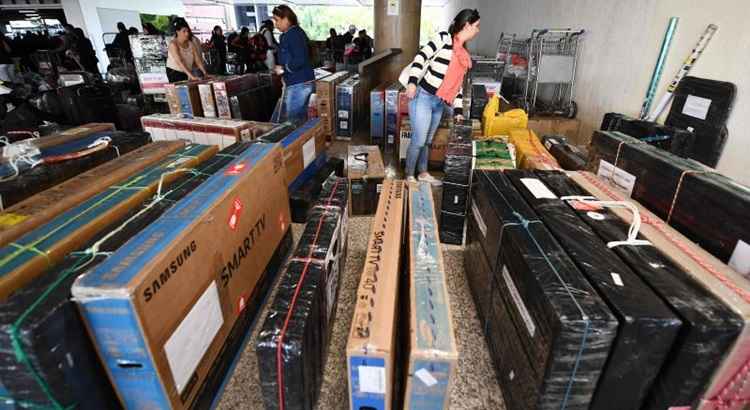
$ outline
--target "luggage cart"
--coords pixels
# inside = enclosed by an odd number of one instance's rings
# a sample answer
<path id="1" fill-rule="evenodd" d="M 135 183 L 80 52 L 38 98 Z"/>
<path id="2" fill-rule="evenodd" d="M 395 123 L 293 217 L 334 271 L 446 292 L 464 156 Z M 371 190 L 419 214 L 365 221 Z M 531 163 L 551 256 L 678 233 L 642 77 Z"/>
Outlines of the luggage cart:
<path id="1" fill-rule="evenodd" d="M 528 41 L 528 67 L 524 92 L 522 99 L 518 105 L 527 111 L 529 115 L 537 114 L 560 115 L 569 118 L 575 118 L 577 111 L 577 104 L 573 101 L 575 81 L 575 74 L 579 49 L 579 43 L 584 30 L 560 29 L 534 29 Z M 540 97 L 540 85 L 552 87 L 551 96 L 547 95 L 547 101 Z"/>

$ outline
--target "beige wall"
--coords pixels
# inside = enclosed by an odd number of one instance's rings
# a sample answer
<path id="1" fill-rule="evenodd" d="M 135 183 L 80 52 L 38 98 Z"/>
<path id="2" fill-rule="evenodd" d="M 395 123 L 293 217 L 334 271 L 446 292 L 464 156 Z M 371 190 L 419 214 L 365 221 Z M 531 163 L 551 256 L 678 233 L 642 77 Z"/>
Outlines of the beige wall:
<path id="1" fill-rule="evenodd" d="M 475 47 L 481 53 L 491 55 L 495 52 L 497 37 L 501 31 L 514 32 L 526 37 L 532 28 L 573 27 L 587 29 L 579 64 L 575 99 L 579 106 L 579 117 L 582 122 L 582 133 L 589 134 L 600 124 L 604 113 L 614 111 L 636 116 L 639 112 L 669 18 L 676 15 L 680 19 L 657 94 L 657 100 L 709 22 L 717 24 L 719 29 L 706 51 L 692 71 L 690 75 L 732 82 L 739 88 L 729 125 L 729 138 L 718 167 L 721 172 L 746 184 L 750 184 L 750 139 L 746 130 L 750 129 L 750 101 L 744 92 L 750 87 L 750 25 L 746 22 L 750 9 L 750 3 L 742 0 L 716 0 L 712 2 L 689 0 L 451 0 L 446 10 L 445 20 L 449 21 L 458 10 L 465 7 L 478 8 L 482 17 L 482 31 Z"/>

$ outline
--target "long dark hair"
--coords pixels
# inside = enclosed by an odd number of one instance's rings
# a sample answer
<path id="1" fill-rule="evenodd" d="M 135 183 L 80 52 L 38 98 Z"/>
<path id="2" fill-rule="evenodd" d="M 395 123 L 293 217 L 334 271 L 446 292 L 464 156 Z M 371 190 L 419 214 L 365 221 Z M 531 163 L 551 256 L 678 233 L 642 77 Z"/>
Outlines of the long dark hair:
<path id="1" fill-rule="evenodd" d="M 472 24 L 477 22 L 480 18 L 480 16 L 477 9 L 464 9 L 460 12 L 459 12 L 453 20 L 448 30 L 452 37 L 464 28 L 466 24 Z"/>
<path id="2" fill-rule="evenodd" d="M 299 25 L 297 16 L 291 8 L 287 6 L 282 4 L 277 6 L 272 10 L 272 14 L 277 17 L 282 18 L 287 18 L 293 26 Z"/>

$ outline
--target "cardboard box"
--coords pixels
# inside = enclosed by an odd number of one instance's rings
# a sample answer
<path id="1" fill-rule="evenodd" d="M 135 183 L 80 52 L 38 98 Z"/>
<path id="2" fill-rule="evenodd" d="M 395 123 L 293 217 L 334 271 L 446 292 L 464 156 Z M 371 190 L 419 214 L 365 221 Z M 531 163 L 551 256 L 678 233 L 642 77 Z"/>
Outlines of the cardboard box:
<path id="1" fill-rule="evenodd" d="M 639 211 L 643 221 L 639 233 L 663 253 L 667 255 L 704 288 L 720 299 L 737 314 L 741 316 L 744 323 L 743 329 L 738 339 L 722 360 L 721 364 L 713 374 L 701 395 L 699 401 L 692 403 L 694 408 L 702 410 L 717 410 L 721 409 L 742 410 L 750 396 L 750 384 L 735 381 L 747 379 L 746 366 L 750 359 L 750 281 L 670 226 L 653 213 L 634 201 L 630 201 Z M 626 193 L 589 172 L 570 172 L 569 176 L 574 182 L 596 198 L 606 201 L 624 201 L 629 197 Z M 622 219 L 628 221 L 632 218 L 629 210 L 613 208 L 613 212 Z"/>
<path id="2" fill-rule="evenodd" d="M 432 144 L 430 146 L 430 152 L 428 162 L 428 166 L 430 170 L 442 170 L 445 159 L 448 142 L 451 131 L 449 128 L 438 128 L 433 138 Z M 397 149 L 399 156 L 399 161 L 403 164 L 406 159 L 408 147 L 411 139 L 411 127 L 409 119 L 405 118 L 401 122 Z"/>
<path id="3" fill-rule="evenodd" d="M 214 155 L 217 151 L 215 147 L 193 145 L 180 150 L 122 182 L 110 186 L 105 190 L 52 219 L 48 222 L 25 234 L 10 244 L 0 248 L 0 259 L 4 262 L 0 267 L 0 299 L 4 299 L 14 291 L 59 262 L 70 252 L 82 246 L 100 230 L 106 228 L 110 221 L 123 215 L 156 192 L 160 181 L 167 185 L 180 175 L 172 171 L 181 168 L 190 168 L 199 164 Z"/>
<path id="4" fill-rule="evenodd" d="M 380 150 L 377 146 L 349 146 L 347 160 L 347 173 L 351 187 L 351 195 L 352 213 L 355 215 L 371 215 L 375 213 L 377 206 L 379 196 L 385 176 L 385 168 Z"/>
<path id="5" fill-rule="evenodd" d="M 335 134 L 336 102 L 336 86 L 346 80 L 350 74 L 345 71 L 341 71 L 315 81 L 318 108 L 318 112 L 323 123 L 324 129 L 325 136 L 332 136 Z"/>
<path id="6" fill-rule="evenodd" d="M 207 118 L 214 118 L 218 117 L 214 95 L 213 86 L 213 81 L 207 81 L 209 82 L 199 83 L 198 88 L 201 100 L 201 104 L 203 112 L 203 116 Z"/>
<path id="7" fill-rule="evenodd" d="M 45 223 L 60 214 L 84 201 L 109 186 L 118 183 L 137 171 L 153 164 L 184 146 L 183 141 L 172 141 L 170 142 L 158 142 L 144 146 L 103 164 L 13 205 L 0 214 L 0 246 L 4 246 L 17 239 L 24 234 Z"/>
<path id="8" fill-rule="evenodd" d="M 352 323 L 347 344 L 346 358 L 348 374 L 350 409 L 356 410 L 366 407 L 388 410 L 395 408 L 397 385 L 400 377 L 396 370 L 399 366 L 396 350 L 399 306 L 399 286 L 401 275 L 401 254 L 406 222 L 406 193 L 404 180 L 384 180 L 379 203 L 372 225 L 365 262 L 358 288 Z"/>
<path id="9" fill-rule="evenodd" d="M 184 409 L 190 407 L 233 325 L 247 305 L 250 296 L 290 225 L 289 209 L 280 147 L 269 144 L 255 144 L 225 168 L 224 172 L 214 175 L 174 207 L 118 250 L 94 270 L 78 279 L 72 287 L 72 291 L 122 403 L 127 408 L 163 408 Z"/>
<path id="10" fill-rule="evenodd" d="M 259 334 L 255 350 L 257 355 L 260 380 L 265 408 L 312 409 L 318 397 L 328 354 L 337 303 L 340 275 L 346 261 L 347 247 L 348 212 L 347 208 L 348 186 L 346 178 L 331 177 L 323 189 L 319 201 L 313 209 L 290 262 L 286 268 Z"/>
<path id="11" fill-rule="evenodd" d="M 532 130 L 539 136 L 556 135 L 561 135 L 567 137 L 572 144 L 577 145 L 587 145 L 590 141 L 590 136 L 583 136 L 579 135 L 580 129 L 580 121 L 577 119 L 570 119 L 554 117 L 532 117 L 528 119 L 528 128 Z"/>
<path id="12" fill-rule="evenodd" d="M 458 355 L 454 332 L 441 246 L 437 233 L 437 221 L 434 207 L 432 190 L 429 183 L 409 183 L 408 200 L 409 219 L 408 224 L 409 263 L 408 284 L 408 300 L 403 303 L 407 304 L 409 332 L 402 337 L 408 339 L 408 347 L 406 351 L 408 362 L 404 401 L 404 408 L 435 409 L 450 409 L 450 390 L 455 381 Z"/>
<path id="13" fill-rule="evenodd" d="M 203 117 L 203 112 L 202 103 L 200 93 L 198 89 L 198 84 L 201 82 L 195 81 L 175 82 L 175 88 L 180 106 L 180 112 L 183 114 L 194 117 Z"/>
<path id="14" fill-rule="evenodd" d="M 323 127 L 320 119 L 313 119 L 308 121 L 300 127 L 286 136 L 281 142 L 283 149 L 283 159 L 286 170 L 286 186 L 290 186 L 300 174 L 314 162 L 319 155 L 325 151 L 325 139 Z"/>
<path id="15" fill-rule="evenodd" d="M 215 145 L 222 149 L 236 142 L 252 140 L 273 128 L 274 124 L 250 121 L 210 118 L 186 118 L 182 115 L 164 114 L 155 114 L 141 117 L 142 129 L 151 134 L 153 141 L 166 141 L 183 140 L 206 145 Z"/>
<path id="16" fill-rule="evenodd" d="M 359 126 L 362 107 L 360 103 L 360 82 L 357 75 L 348 79 L 336 87 L 336 102 L 337 106 L 336 115 L 336 139 L 350 141 Z"/>
<path id="17" fill-rule="evenodd" d="M 385 126 L 385 84 L 381 84 L 370 92 L 370 144 L 380 146 L 384 146 Z"/>
<path id="18" fill-rule="evenodd" d="M 251 142 L 234 145 L 196 167 L 196 173 L 182 173 L 159 198 L 148 198 L 118 220 L 109 221 L 108 229 L 97 233 L 87 244 L 71 253 L 57 266 L 33 280 L 0 304 L 3 314 L 0 318 L 0 345 L 9 346 L 14 345 L 27 356 L 17 356 L 13 349 L 0 349 L 0 381 L 16 401 L 30 403 L 30 407 L 73 407 L 85 410 L 97 410 L 117 408 L 118 399 L 90 339 L 75 302 L 70 299 L 70 288 L 83 269 L 79 268 L 84 263 L 88 271 L 107 259 L 108 255 L 118 249 L 139 232 L 148 226 L 211 176 L 219 172 L 237 156 L 250 147 Z M 86 253 L 93 249 L 91 243 L 96 243 L 97 254 Z M 33 368 L 23 364 L 26 357 L 33 363 Z"/>
<path id="19" fill-rule="evenodd" d="M 399 95 L 404 87 L 397 81 L 389 85 L 385 90 L 385 119 L 386 123 L 385 128 L 385 137 L 383 155 L 387 157 L 395 155 L 400 134 L 401 119 L 400 102 Z"/>
<path id="20" fill-rule="evenodd" d="M 168 83 L 164 85 L 165 91 L 165 96 L 169 109 L 170 113 L 175 114 L 181 114 L 181 106 L 179 98 L 177 92 L 176 87 L 176 83 Z"/>
<path id="21" fill-rule="evenodd" d="M 246 74 L 242 75 L 232 76 L 219 79 L 213 80 L 214 95 L 217 109 L 217 114 L 219 118 L 229 119 L 233 118 L 232 114 L 230 98 L 243 91 L 257 87 L 259 82 L 257 74 Z"/>

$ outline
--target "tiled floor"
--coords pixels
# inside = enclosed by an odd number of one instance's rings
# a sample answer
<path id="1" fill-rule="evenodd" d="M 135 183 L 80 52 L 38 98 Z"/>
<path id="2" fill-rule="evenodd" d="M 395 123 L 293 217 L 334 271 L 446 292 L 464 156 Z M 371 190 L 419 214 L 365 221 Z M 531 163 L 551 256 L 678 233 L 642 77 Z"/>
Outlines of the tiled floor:
<path id="1" fill-rule="evenodd" d="M 443 245 L 443 252 L 450 299 L 459 354 L 457 377 L 451 391 L 451 409 L 485 409 L 500 410 L 504 409 L 501 392 L 492 367 L 488 350 L 464 273 L 462 247 Z M 345 348 L 352 317 L 357 288 L 365 256 L 372 217 L 352 217 L 349 228 L 348 257 L 340 284 L 340 290 L 332 337 L 325 372 L 325 376 L 317 406 L 321 410 L 349 409 L 348 401 L 345 354 Z M 256 358 L 254 348 L 258 330 L 257 325 L 219 404 L 219 409 L 262 409 L 263 405 Z M 346 144 L 335 143 L 329 149 L 330 155 L 343 156 L 346 151 Z M 294 224 L 293 229 L 295 243 L 298 241 L 303 225 Z M 263 310 L 257 323 L 261 323 L 267 313 Z"/>

